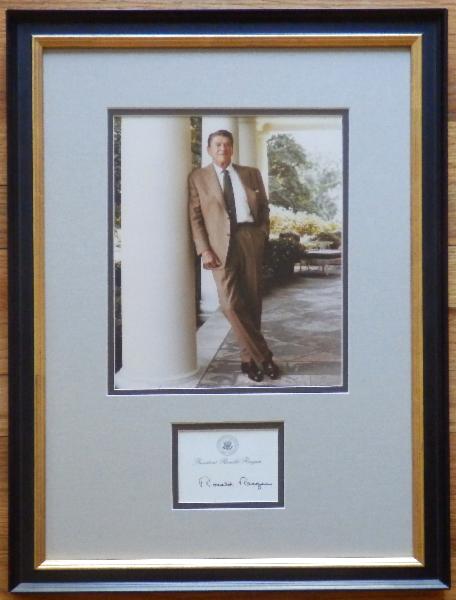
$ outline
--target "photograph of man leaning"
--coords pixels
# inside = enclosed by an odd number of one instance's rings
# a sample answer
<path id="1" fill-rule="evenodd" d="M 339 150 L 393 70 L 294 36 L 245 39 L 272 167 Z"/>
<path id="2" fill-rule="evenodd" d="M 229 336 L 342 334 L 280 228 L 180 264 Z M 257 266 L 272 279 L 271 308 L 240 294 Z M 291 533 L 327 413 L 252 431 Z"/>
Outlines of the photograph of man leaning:
<path id="1" fill-rule="evenodd" d="M 203 267 L 212 271 L 216 286 L 221 309 L 230 323 L 240 349 L 241 371 L 253 381 L 262 382 L 265 374 L 273 380 L 280 378 L 279 366 L 273 361 L 272 353 L 261 331 L 262 293 L 262 268 L 264 248 L 269 234 L 269 213 L 268 202 L 260 171 L 255 168 L 233 164 L 233 135 L 228 130 L 219 130 L 209 134 L 207 150 L 213 162 L 202 168 L 196 169 L 189 175 L 189 212 L 192 234 L 197 253 L 201 257 Z"/>

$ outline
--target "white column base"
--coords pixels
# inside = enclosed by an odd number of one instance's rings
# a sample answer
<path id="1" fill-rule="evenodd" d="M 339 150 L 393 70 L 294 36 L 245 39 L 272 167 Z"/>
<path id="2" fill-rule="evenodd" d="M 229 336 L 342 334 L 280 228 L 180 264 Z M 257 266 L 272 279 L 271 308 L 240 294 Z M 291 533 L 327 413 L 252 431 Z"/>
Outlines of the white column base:
<path id="1" fill-rule="evenodd" d="M 220 310 L 216 310 L 200 328 L 197 333 L 197 358 L 198 364 L 197 368 L 172 379 L 165 379 L 161 378 L 158 381 L 152 378 L 136 378 L 131 376 L 125 368 L 120 369 L 115 376 L 115 390 L 138 390 L 138 393 L 154 390 L 167 388 L 186 389 L 193 389 L 197 386 L 219 349 L 230 329 L 229 323 Z"/>
<path id="2" fill-rule="evenodd" d="M 199 370 L 198 368 L 171 379 L 160 378 L 156 379 L 152 378 L 137 379 L 129 374 L 127 369 L 121 368 L 116 374 L 114 380 L 116 390 L 134 390 L 143 391 L 155 389 L 181 387 L 188 379 L 190 384 Z"/>

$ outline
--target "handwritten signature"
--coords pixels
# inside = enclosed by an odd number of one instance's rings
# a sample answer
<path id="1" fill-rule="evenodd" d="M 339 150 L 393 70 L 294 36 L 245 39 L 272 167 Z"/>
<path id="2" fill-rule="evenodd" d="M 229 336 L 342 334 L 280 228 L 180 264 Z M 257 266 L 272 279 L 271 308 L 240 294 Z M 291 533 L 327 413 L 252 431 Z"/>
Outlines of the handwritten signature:
<path id="1" fill-rule="evenodd" d="M 247 476 L 241 476 L 238 481 L 225 480 L 217 481 L 207 476 L 202 476 L 198 478 L 198 484 L 200 488 L 206 487 L 211 488 L 239 487 L 244 487 L 255 488 L 260 492 L 264 487 L 271 486 L 274 484 L 272 482 L 258 481 L 251 481 Z"/>

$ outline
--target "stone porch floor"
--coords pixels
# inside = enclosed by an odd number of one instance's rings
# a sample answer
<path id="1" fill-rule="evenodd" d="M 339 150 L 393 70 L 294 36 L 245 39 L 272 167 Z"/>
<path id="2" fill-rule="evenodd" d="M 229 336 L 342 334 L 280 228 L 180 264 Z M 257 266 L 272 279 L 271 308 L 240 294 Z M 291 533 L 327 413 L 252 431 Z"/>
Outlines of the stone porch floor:
<path id="1" fill-rule="evenodd" d="M 261 383 L 253 382 L 240 372 L 240 364 L 239 353 L 232 332 L 225 327 L 225 336 L 214 353 L 215 323 L 223 327 L 223 316 L 216 312 L 201 329 L 213 332 L 211 345 L 212 358 L 203 372 L 198 373 L 198 381 L 193 384 L 201 388 L 224 387 L 278 386 L 283 387 L 307 386 L 314 387 L 329 387 L 342 385 L 342 289 L 339 269 L 330 269 L 326 275 L 319 270 L 313 270 L 296 272 L 291 280 L 283 285 L 275 288 L 265 297 L 263 307 L 263 332 L 283 373 L 279 380 L 273 381 L 267 378 Z M 198 355 L 204 349 L 200 347 L 207 335 L 198 335 Z"/>

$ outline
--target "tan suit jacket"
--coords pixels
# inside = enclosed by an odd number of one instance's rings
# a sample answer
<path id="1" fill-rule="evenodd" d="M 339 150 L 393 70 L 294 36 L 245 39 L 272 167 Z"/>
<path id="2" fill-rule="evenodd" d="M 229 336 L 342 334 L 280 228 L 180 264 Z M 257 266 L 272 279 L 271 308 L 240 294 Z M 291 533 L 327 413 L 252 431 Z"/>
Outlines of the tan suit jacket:
<path id="1" fill-rule="evenodd" d="M 230 239 L 230 221 L 226 209 L 222 190 L 214 166 L 211 164 L 205 167 L 194 170 L 189 177 L 189 212 L 193 238 L 198 256 L 206 250 L 211 249 L 216 253 L 221 262 L 221 268 L 225 265 Z M 266 238 L 269 233 L 269 213 L 267 197 L 259 169 L 232 164 L 237 172 L 245 189 L 248 203 L 255 222 L 264 231 Z"/>

